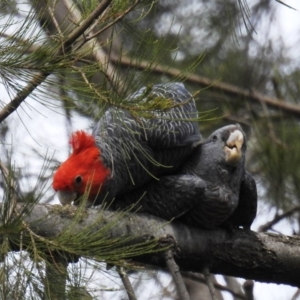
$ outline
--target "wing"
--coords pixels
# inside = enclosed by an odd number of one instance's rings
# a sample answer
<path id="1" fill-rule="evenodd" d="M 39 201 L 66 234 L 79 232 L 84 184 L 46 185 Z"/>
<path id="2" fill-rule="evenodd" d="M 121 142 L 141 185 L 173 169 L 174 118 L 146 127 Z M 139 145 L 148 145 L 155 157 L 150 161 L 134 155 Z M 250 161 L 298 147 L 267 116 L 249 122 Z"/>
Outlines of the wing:
<path id="1" fill-rule="evenodd" d="M 197 203 L 190 212 L 186 215 L 186 223 L 193 226 L 202 228 L 211 229 L 216 228 L 222 224 L 232 213 L 238 201 L 238 196 L 231 190 L 226 187 L 220 185 L 216 186 L 217 185 L 212 186 L 207 183 L 207 187 L 205 191 L 204 195 L 197 196 Z"/>
<path id="2" fill-rule="evenodd" d="M 133 117 L 128 111 L 113 107 L 107 109 L 105 113 L 92 130 L 98 144 L 102 145 L 110 143 L 114 145 L 124 145 L 128 140 L 140 145 L 145 144 L 153 149 L 160 149 L 167 150 L 171 148 L 185 148 L 189 154 L 193 146 L 201 140 L 201 136 L 199 128 L 198 122 L 192 120 L 198 119 L 198 114 L 193 97 L 185 88 L 182 83 L 168 83 L 155 85 L 151 88 L 144 87 L 128 97 L 128 101 L 136 101 L 139 103 L 150 101 L 151 98 L 160 98 L 169 99 L 172 103 L 173 107 L 166 110 L 157 110 L 150 118 L 143 118 Z M 183 156 L 186 156 L 185 151 Z M 179 154 L 175 152 L 175 155 Z"/>
<path id="3" fill-rule="evenodd" d="M 197 112 L 193 98 L 181 83 L 169 83 L 165 84 L 155 85 L 150 88 L 143 88 L 138 91 L 129 97 L 128 101 L 134 101 L 138 104 L 149 101 L 163 99 L 171 100 L 173 107 L 166 110 L 158 110 L 153 113 L 150 118 L 133 116 L 130 112 L 116 107 L 112 107 L 106 110 L 105 113 L 96 125 L 93 132 L 97 144 L 101 151 L 101 157 L 103 161 L 111 170 L 111 181 L 106 185 L 112 196 L 125 193 L 144 185 L 147 182 L 159 177 L 173 174 L 182 165 L 194 148 L 194 144 L 199 141 L 201 137 L 197 123 L 190 120 L 197 117 Z"/>
<path id="4" fill-rule="evenodd" d="M 198 177 L 191 175 L 183 175 L 173 175 L 161 177 L 159 181 L 153 180 L 146 185 L 140 188 L 119 196 L 116 199 L 112 207 L 113 210 L 119 209 L 123 210 L 133 205 L 133 211 L 136 211 L 140 213 L 147 213 L 164 219 L 169 221 L 180 217 L 185 214 L 194 207 L 197 198 L 204 194 L 206 183 Z"/>
<path id="5" fill-rule="evenodd" d="M 146 135 L 147 143 L 154 148 L 168 148 L 191 145 L 197 142 L 201 139 L 198 123 L 191 119 L 197 119 L 198 115 L 194 99 L 182 83 L 168 83 L 155 85 L 151 88 L 144 87 L 129 97 L 131 101 L 141 98 L 139 101 L 146 102 L 150 99 L 157 99 L 162 98 L 170 100 L 173 107 L 169 109 L 157 110 L 151 118 L 142 120 L 143 125 Z"/>
<path id="6" fill-rule="evenodd" d="M 237 207 L 234 212 L 229 218 L 226 222 L 227 223 L 234 227 L 238 227 L 242 226 L 245 229 L 250 229 L 251 225 L 254 220 L 256 216 L 257 208 L 257 192 L 256 185 L 255 181 L 253 177 L 250 173 L 246 171 L 243 179 L 241 183 L 239 198 L 239 202 Z"/>
<path id="7" fill-rule="evenodd" d="M 147 213 L 164 219 L 168 221 L 176 219 L 181 222 L 191 226 L 209 229 L 215 228 L 222 224 L 227 217 L 232 213 L 233 207 L 232 203 L 237 201 L 237 196 L 222 187 L 216 187 L 214 188 L 208 187 L 207 183 L 198 176 L 185 174 L 172 175 L 161 177 L 160 180 L 153 180 L 142 187 L 116 197 L 115 202 L 109 207 L 114 210 L 125 210 L 130 209 L 134 212 L 143 213 Z"/>

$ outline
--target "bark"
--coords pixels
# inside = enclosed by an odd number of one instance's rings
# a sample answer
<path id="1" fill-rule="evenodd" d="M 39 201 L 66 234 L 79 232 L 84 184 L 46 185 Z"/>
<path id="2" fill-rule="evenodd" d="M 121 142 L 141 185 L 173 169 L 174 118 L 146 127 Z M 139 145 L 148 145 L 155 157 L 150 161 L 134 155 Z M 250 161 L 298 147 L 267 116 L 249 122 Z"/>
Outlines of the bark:
<path id="1" fill-rule="evenodd" d="M 175 242 L 175 259 L 181 270 L 200 272 L 206 267 L 213 273 L 245 278 L 263 282 L 281 283 L 300 287 L 300 277 L 298 276 L 300 268 L 300 236 L 286 236 L 268 233 L 259 233 L 241 230 L 235 230 L 228 232 L 222 229 L 212 230 L 202 230 L 195 228 L 191 228 L 179 223 L 166 224 L 166 221 L 150 216 L 137 214 L 128 214 L 117 221 L 110 231 L 110 238 L 117 238 L 131 236 L 135 238 L 130 243 L 140 243 L 146 240 L 155 239 L 159 240 L 164 248 L 171 241 Z M 114 212 L 89 209 L 81 213 L 80 220 L 74 224 L 74 218 L 76 214 L 76 207 L 70 206 L 66 208 L 58 205 L 44 205 L 40 204 L 33 207 L 31 211 L 25 213 L 23 219 L 34 233 L 48 239 L 57 236 L 66 229 L 72 234 L 81 230 L 86 226 L 92 225 L 95 232 L 99 230 L 115 216 Z M 165 257 L 160 253 L 133 258 L 134 260 L 161 268 L 165 268 Z M 16 211 L 19 215 L 22 210 L 22 206 L 18 204 Z"/>

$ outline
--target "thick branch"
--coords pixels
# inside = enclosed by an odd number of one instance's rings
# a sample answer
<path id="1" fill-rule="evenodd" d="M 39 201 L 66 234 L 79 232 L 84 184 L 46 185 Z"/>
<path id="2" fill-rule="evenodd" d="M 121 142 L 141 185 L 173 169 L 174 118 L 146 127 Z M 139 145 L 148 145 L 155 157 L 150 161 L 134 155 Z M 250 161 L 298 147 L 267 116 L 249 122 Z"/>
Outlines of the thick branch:
<path id="1" fill-rule="evenodd" d="M 167 224 L 163 221 L 147 215 L 135 214 L 129 214 L 116 222 L 111 230 L 110 238 L 119 238 L 129 236 L 135 236 L 134 243 L 142 242 L 146 239 L 156 238 L 163 241 L 170 240 L 170 235 L 177 242 L 175 259 L 181 270 L 200 272 L 207 266 L 212 273 L 248 278 L 263 282 L 282 283 L 300 287 L 300 280 L 298 273 L 300 266 L 300 237 L 238 230 L 229 233 L 221 229 L 209 231 L 192 228 L 177 223 Z M 46 238 L 57 236 L 67 228 L 69 233 L 76 233 L 86 226 L 91 225 L 96 232 L 111 220 L 115 214 L 113 212 L 90 209 L 85 212 L 78 223 L 74 224 L 75 207 L 68 207 L 68 215 L 66 209 L 56 205 L 36 205 L 33 209 L 24 219 L 35 233 Z M 136 257 L 135 260 L 165 268 L 164 256 L 160 253 L 141 257 Z M 17 209 L 21 210 L 20 204 Z"/>

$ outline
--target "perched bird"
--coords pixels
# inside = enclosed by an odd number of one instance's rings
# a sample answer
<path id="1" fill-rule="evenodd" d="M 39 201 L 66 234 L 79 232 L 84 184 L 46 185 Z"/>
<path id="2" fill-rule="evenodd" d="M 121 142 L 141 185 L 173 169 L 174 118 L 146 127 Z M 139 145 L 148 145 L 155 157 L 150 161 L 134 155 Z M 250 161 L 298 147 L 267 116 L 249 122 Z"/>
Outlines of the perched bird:
<path id="1" fill-rule="evenodd" d="M 148 213 L 168 220 L 177 219 L 192 226 L 210 229 L 226 224 L 236 227 L 243 226 L 248 229 L 255 218 L 257 200 L 256 185 L 252 175 L 245 170 L 246 137 L 240 125 L 236 124 L 223 127 L 214 132 L 194 149 L 192 154 L 178 171 L 169 176 L 162 176 L 158 181 L 153 179 L 151 182 L 140 188 L 116 198 L 114 209 L 122 209 L 136 203 L 136 208 L 140 212 Z"/>
<path id="2" fill-rule="evenodd" d="M 132 190 L 159 176 L 170 174 L 174 173 L 183 163 L 201 138 L 197 121 L 189 121 L 198 117 L 193 97 L 185 88 L 182 83 L 157 84 L 152 87 L 144 87 L 129 97 L 128 101 L 142 105 L 151 106 L 151 102 L 160 103 L 168 101 L 172 108 L 158 109 L 154 111 L 145 111 L 148 116 L 140 117 L 133 116 L 128 110 L 113 107 L 109 108 L 96 125 L 91 135 L 82 131 L 75 132 L 72 136 L 70 141 L 73 151 L 69 158 L 60 165 L 53 178 L 53 189 L 57 191 L 61 203 L 65 205 L 73 202 L 76 204 L 81 196 L 86 193 L 88 206 L 101 204 L 103 200 L 110 201 L 116 196 Z"/>

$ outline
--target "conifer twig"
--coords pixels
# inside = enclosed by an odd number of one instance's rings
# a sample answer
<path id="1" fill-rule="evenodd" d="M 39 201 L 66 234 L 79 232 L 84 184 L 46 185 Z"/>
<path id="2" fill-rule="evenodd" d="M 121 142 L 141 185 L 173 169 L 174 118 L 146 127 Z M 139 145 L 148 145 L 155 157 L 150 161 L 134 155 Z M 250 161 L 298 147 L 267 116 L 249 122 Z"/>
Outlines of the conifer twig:
<path id="1" fill-rule="evenodd" d="M 114 67 L 111 63 L 102 47 L 98 43 L 87 38 L 86 33 L 81 42 L 74 49 L 75 52 L 84 45 L 90 50 L 90 54 L 94 59 L 94 61 L 98 62 L 99 66 L 102 66 L 101 70 L 105 75 L 109 82 L 114 88 L 118 90 L 118 86 L 123 85 L 119 77 L 118 84 L 115 80 L 116 75 L 116 71 Z M 82 18 L 80 11 L 72 4 L 70 0 L 64 0 L 64 2 L 71 16 L 71 17 L 75 24 L 79 24 Z M 93 23 L 96 24 L 97 22 Z"/>
<path id="2" fill-rule="evenodd" d="M 300 298 L 298 298 L 300 295 L 300 290 L 299 287 L 293 296 L 291 300 L 296 300 Z"/>
<path id="3" fill-rule="evenodd" d="M 86 38 L 87 41 L 92 39 L 98 36 L 110 27 L 117 23 L 117 22 L 131 11 L 140 1 L 141 0 L 135 0 L 135 2 L 129 7 L 120 14 L 111 22 L 104 27 L 99 30 L 96 32 L 91 32 Z"/>
<path id="4" fill-rule="evenodd" d="M 272 228 L 275 224 L 279 222 L 285 218 L 289 217 L 290 216 L 295 212 L 300 211 L 300 206 L 298 205 L 294 207 L 293 207 L 285 212 L 281 214 L 277 215 L 270 221 L 260 226 L 258 230 L 260 232 L 264 232 Z"/>
<path id="5" fill-rule="evenodd" d="M 213 282 L 215 289 L 221 291 L 225 291 L 231 294 L 233 298 L 245 300 L 245 296 L 242 294 L 233 290 L 227 286 L 225 286 L 217 282 Z M 197 282 L 206 283 L 205 279 L 203 278 L 202 274 L 194 272 L 182 272 L 182 275 L 186 278 L 190 279 Z"/>
<path id="6" fill-rule="evenodd" d="M 7 104 L 3 108 L 0 112 L 0 123 L 4 120 L 20 106 L 20 105 L 31 93 L 34 90 L 47 78 L 50 73 L 46 72 L 41 72 L 36 74 L 22 90 L 18 92 L 14 99 Z"/>
<path id="7" fill-rule="evenodd" d="M 12 194 L 11 201 L 8 201 L 7 205 L 8 205 L 7 209 L 5 213 L 4 221 L 5 225 L 10 219 L 14 211 L 15 207 L 17 203 L 16 194 L 17 189 L 16 184 L 13 179 L 14 178 L 10 178 L 10 173 L 8 169 L 5 164 L 1 161 L 0 162 L 0 170 L 8 188 L 8 189 L 12 191 Z"/>
<path id="8" fill-rule="evenodd" d="M 46 274 L 44 288 L 44 299 L 65 299 L 65 294 L 68 262 L 67 258 L 61 256 L 57 256 L 54 258 L 50 252 L 52 259 L 46 262 Z M 8 207 L 5 212 L 4 221 L 5 224 L 11 220 L 13 212 L 20 218 L 20 213 L 16 210 L 17 200 L 17 187 L 16 183 L 10 176 L 8 168 L 6 167 L 4 163 L 0 161 L 0 170 L 8 187 L 8 188 L 12 190 L 12 197 L 7 202 Z M 33 251 L 35 254 L 36 248 L 34 237 L 47 243 L 53 244 L 53 243 L 38 235 L 33 232 L 25 221 L 21 220 L 23 226 L 29 234 L 33 245 Z M 20 250 L 22 250 L 22 244 L 24 231 L 21 231 L 21 237 Z"/>
<path id="9" fill-rule="evenodd" d="M 209 270 L 208 268 L 204 268 L 203 272 L 204 278 L 205 276 L 206 283 L 210 293 L 211 297 L 212 300 L 218 300 L 216 295 L 216 291 L 213 283 L 211 279 Z"/>
<path id="10" fill-rule="evenodd" d="M 51 299 L 56 300 L 65 299 L 66 291 L 67 270 L 68 264 L 67 260 L 62 257 L 58 258 L 52 260 L 54 261 L 47 261 L 46 264 L 46 268 L 44 288 L 44 299 L 46 300 Z"/>
<path id="11" fill-rule="evenodd" d="M 165 261 L 169 271 L 170 271 L 171 274 L 175 284 L 177 290 L 178 296 L 181 300 L 188 300 L 190 299 L 189 294 L 187 290 L 184 282 L 182 277 L 178 266 L 175 261 L 173 257 L 172 250 L 171 251 L 170 249 L 165 252 Z"/>
<path id="12" fill-rule="evenodd" d="M 183 75 L 182 70 L 172 67 L 157 64 L 154 66 L 150 65 L 149 61 L 143 60 L 133 60 L 126 56 L 122 56 L 122 58 L 117 58 L 111 57 L 111 59 L 120 64 L 124 66 L 128 66 L 139 70 L 150 69 L 152 73 L 167 75 L 171 76 L 172 78 L 181 75 L 183 79 L 188 82 L 197 84 L 199 88 L 209 88 L 210 91 L 215 92 L 220 92 L 225 95 L 232 97 L 241 97 L 245 100 L 252 102 L 261 103 L 265 103 L 269 107 L 280 110 L 284 112 L 294 116 L 300 118 L 300 105 L 295 105 L 286 101 L 278 99 L 264 95 L 253 89 L 246 90 L 231 84 L 226 83 L 220 80 L 215 80 L 195 74 L 189 74 Z"/>
<path id="13" fill-rule="evenodd" d="M 225 95 L 237 97 L 243 97 L 244 100 L 249 102 L 253 101 L 259 103 L 264 103 L 268 106 L 294 116 L 300 119 L 300 106 L 285 102 L 286 101 L 264 95 L 255 90 L 246 90 L 231 84 L 226 83 L 220 80 L 215 80 L 195 74 L 187 74 L 183 79 L 191 83 L 196 83 L 200 87 L 206 88 L 209 87 L 211 91 L 221 92 Z M 120 58 L 112 55 L 108 58 L 112 61 L 126 67 L 131 67 L 140 70 L 149 69 L 149 62 L 145 60 L 136 61 L 124 56 Z M 175 68 L 158 64 L 151 66 L 151 73 L 163 74 L 175 77 L 182 73 L 182 70 Z M 0 113 L 0 124 L 11 112 L 6 113 L 7 108 L 4 108 Z M 30 52 L 37 51 L 41 46 L 33 44 L 30 48 L 26 49 Z M 15 104 L 11 102 L 6 106 L 19 106 L 17 99 Z M 7 35 L 0 33 L 0 36 L 14 38 Z M 13 38 L 21 43 L 24 42 L 20 39 Z M 28 96 L 29 92 L 24 99 L 21 97 L 21 102 Z M 85 39 L 90 41 L 90 36 Z M 42 80 L 38 85 L 43 82 Z"/>
<path id="14" fill-rule="evenodd" d="M 22 248 L 22 243 L 24 232 L 23 230 L 27 231 L 30 237 L 31 241 L 33 245 L 33 252 L 36 258 L 39 255 L 36 253 L 35 238 L 42 242 L 46 245 L 50 245 L 53 247 L 59 247 L 62 251 L 69 252 L 64 247 L 60 247 L 57 243 L 39 235 L 32 231 L 29 225 L 21 218 L 21 214 L 17 208 L 17 185 L 15 181 L 10 177 L 9 171 L 5 164 L 0 161 L 0 170 L 9 189 L 12 190 L 12 196 L 7 202 L 7 207 L 5 210 L 4 222 L 5 224 L 11 221 L 13 214 L 14 214 L 21 219 L 21 223 L 24 229 L 21 231 L 21 235 L 20 248 Z"/>
<path id="15" fill-rule="evenodd" d="M 18 92 L 15 98 L 6 105 L 3 108 L 0 112 L 0 124 L 4 120 L 19 107 L 22 102 L 42 83 L 46 80 L 46 79 L 52 72 L 39 72 L 33 76 L 33 78 L 29 82 L 22 90 Z M 112 0 L 102 0 L 96 8 L 90 15 L 87 19 L 86 19 L 71 33 L 69 35 L 62 43 L 61 47 L 52 55 L 53 59 L 57 64 L 57 58 L 63 54 L 65 50 L 70 48 L 70 47 L 88 28 L 94 21 L 110 4 Z M 51 60 L 48 65 L 51 65 Z"/>
<path id="16" fill-rule="evenodd" d="M 129 300 L 137 300 L 136 296 L 135 295 L 134 290 L 127 274 L 125 269 L 122 267 L 117 267 L 117 271 L 121 279 L 127 293 Z"/>
<path id="17" fill-rule="evenodd" d="M 254 300 L 253 290 L 254 286 L 254 284 L 253 280 L 246 280 L 243 285 L 243 287 L 245 294 L 246 300 Z"/>

